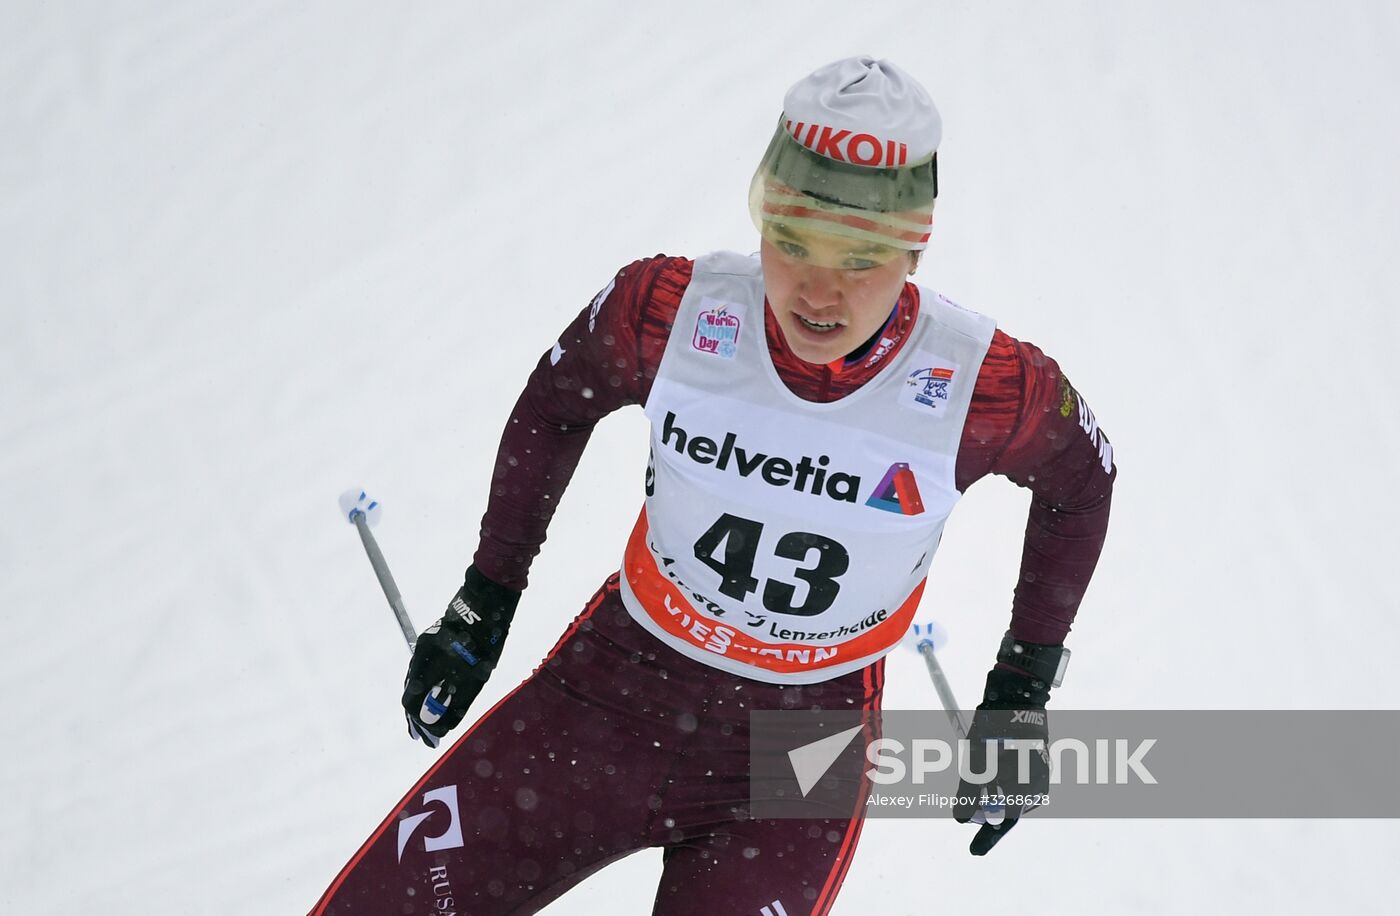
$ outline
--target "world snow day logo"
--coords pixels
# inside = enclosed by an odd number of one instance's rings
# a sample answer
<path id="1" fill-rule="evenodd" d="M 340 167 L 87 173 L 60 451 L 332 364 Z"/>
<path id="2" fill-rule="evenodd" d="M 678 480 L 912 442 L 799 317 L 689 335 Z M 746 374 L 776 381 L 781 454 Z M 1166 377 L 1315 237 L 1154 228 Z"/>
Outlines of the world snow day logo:
<path id="1" fill-rule="evenodd" d="M 702 311 L 698 316 L 691 346 L 697 351 L 727 359 L 733 359 L 737 354 L 741 322 L 738 315 L 730 311 L 730 306 L 707 300 L 702 304 L 712 304 L 715 306 Z"/>

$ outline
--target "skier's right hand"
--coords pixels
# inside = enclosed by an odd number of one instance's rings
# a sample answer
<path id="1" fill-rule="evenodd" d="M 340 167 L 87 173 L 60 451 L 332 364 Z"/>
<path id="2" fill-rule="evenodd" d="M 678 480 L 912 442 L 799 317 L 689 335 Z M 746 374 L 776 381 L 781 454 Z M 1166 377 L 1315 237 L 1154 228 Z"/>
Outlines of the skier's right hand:
<path id="1" fill-rule="evenodd" d="M 466 572 L 464 582 L 441 619 L 425 631 L 416 642 L 405 681 L 402 700 L 410 736 L 436 748 L 441 738 L 461 721 L 468 707 L 475 700 L 497 663 L 521 593 L 493 583 L 472 566 Z"/>
<path id="2" fill-rule="evenodd" d="M 978 706 L 968 733 L 968 768 L 960 783 L 954 813 L 955 821 L 981 825 L 968 850 L 975 856 L 985 856 L 1019 821 L 1021 816 L 1048 800 L 1050 773 L 1048 718 L 1045 708 L 1050 686 L 1026 674 L 997 668 L 989 672 L 983 702 Z"/>

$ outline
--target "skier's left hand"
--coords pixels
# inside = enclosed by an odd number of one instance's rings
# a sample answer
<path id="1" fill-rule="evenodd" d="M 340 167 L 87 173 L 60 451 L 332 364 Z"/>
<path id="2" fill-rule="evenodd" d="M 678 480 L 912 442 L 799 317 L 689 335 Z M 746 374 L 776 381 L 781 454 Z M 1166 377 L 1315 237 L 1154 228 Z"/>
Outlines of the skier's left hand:
<path id="1" fill-rule="evenodd" d="M 410 736 L 432 747 L 462 720 L 469 705 L 475 700 L 498 662 L 520 595 L 486 578 L 473 566 L 467 570 L 463 584 L 440 619 L 417 638 L 405 681 L 402 702 Z"/>
<path id="2" fill-rule="evenodd" d="M 954 815 L 957 822 L 981 824 L 968 850 L 975 856 L 983 856 L 1019 822 L 1020 816 L 1045 802 L 1049 790 L 1048 717 L 1045 706 L 1049 690 L 1044 683 L 1025 674 L 994 668 L 988 675 L 983 702 L 978 707 L 968 734 L 969 756 L 966 773 L 988 775 L 981 781 L 960 780 Z"/>

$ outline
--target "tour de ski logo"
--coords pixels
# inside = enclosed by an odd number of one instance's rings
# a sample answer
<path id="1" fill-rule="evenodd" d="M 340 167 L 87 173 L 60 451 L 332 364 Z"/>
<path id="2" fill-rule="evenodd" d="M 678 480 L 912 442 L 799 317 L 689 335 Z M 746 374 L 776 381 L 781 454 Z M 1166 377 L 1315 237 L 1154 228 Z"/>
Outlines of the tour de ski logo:
<path id="1" fill-rule="evenodd" d="M 702 302 L 702 306 L 713 306 L 702 310 L 697 320 L 692 342 L 692 346 L 695 350 L 727 359 L 732 359 L 736 356 L 741 322 L 739 316 L 731 310 L 732 306 L 707 299 Z"/>
<path id="2" fill-rule="evenodd" d="M 866 502 L 867 506 L 908 516 L 914 516 L 923 513 L 925 509 L 914 474 L 908 463 L 900 462 L 891 465 Z"/>
<path id="3" fill-rule="evenodd" d="M 907 377 L 901 400 L 907 406 L 941 412 L 947 409 L 949 402 L 951 385 L 956 371 L 954 367 L 936 365 L 912 371 Z"/>

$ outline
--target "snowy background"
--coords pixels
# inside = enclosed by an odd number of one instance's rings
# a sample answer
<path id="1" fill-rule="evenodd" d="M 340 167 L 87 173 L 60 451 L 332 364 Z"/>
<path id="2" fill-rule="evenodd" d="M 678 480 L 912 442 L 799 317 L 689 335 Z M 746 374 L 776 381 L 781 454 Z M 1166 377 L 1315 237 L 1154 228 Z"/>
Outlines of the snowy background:
<path id="1" fill-rule="evenodd" d="M 918 278 L 1057 357 L 1113 439 L 1121 470 L 1108 545 L 1070 641 L 1076 660 L 1055 704 L 1082 708 L 1396 708 L 1400 597 L 1394 570 L 1400 387 L 1390 357 L 1398 330 L 1400 6 L 1374 2 L 786 3 L 35 3 L 6 0 L 0 3 L 0 711 L 0 909 L 8 913 L 301 914 L 436 754 L 405 738 L 398 699 L 407 653 L 351 527 L 336 520 L 336 495 L 362 484 L 387 505 L 379 537 L 420 627 L 440 614 L 472 552 L 499 428 L 535 359 L 620 265 L 641 256 L 755 248 L 744 196 L 789 84 L 823 62 L 858 52 L 893 58 L 928 86 L 946 119 L 936 236 Z M 1400 823 L 1380 821 L 1044 821 L 1024 826 L 985 860 L 966 855 L 971 829 L 942 820 L 870 822 L 836 913 L 917 914 L 1002 902 L 1009 874 L 1038 914 L 1377 910 L 1400 848 Z M 645 421 L 633 410 L 602 425 L 557 518 L 483 711 L 527 674 L 618 559 L 641 496 Z M 923 610 L 951 633 L 945 665 L 970 703 L 1006 622 L 1028 496 L 1003 480 L 975 486 L 950 524 Z M 648 913 L 660 856 L 651 850 L 607 869 L 547 910 L 552 914 Z M 887 707 L 936 705 L 917 656 L 892 659 Z"/>

